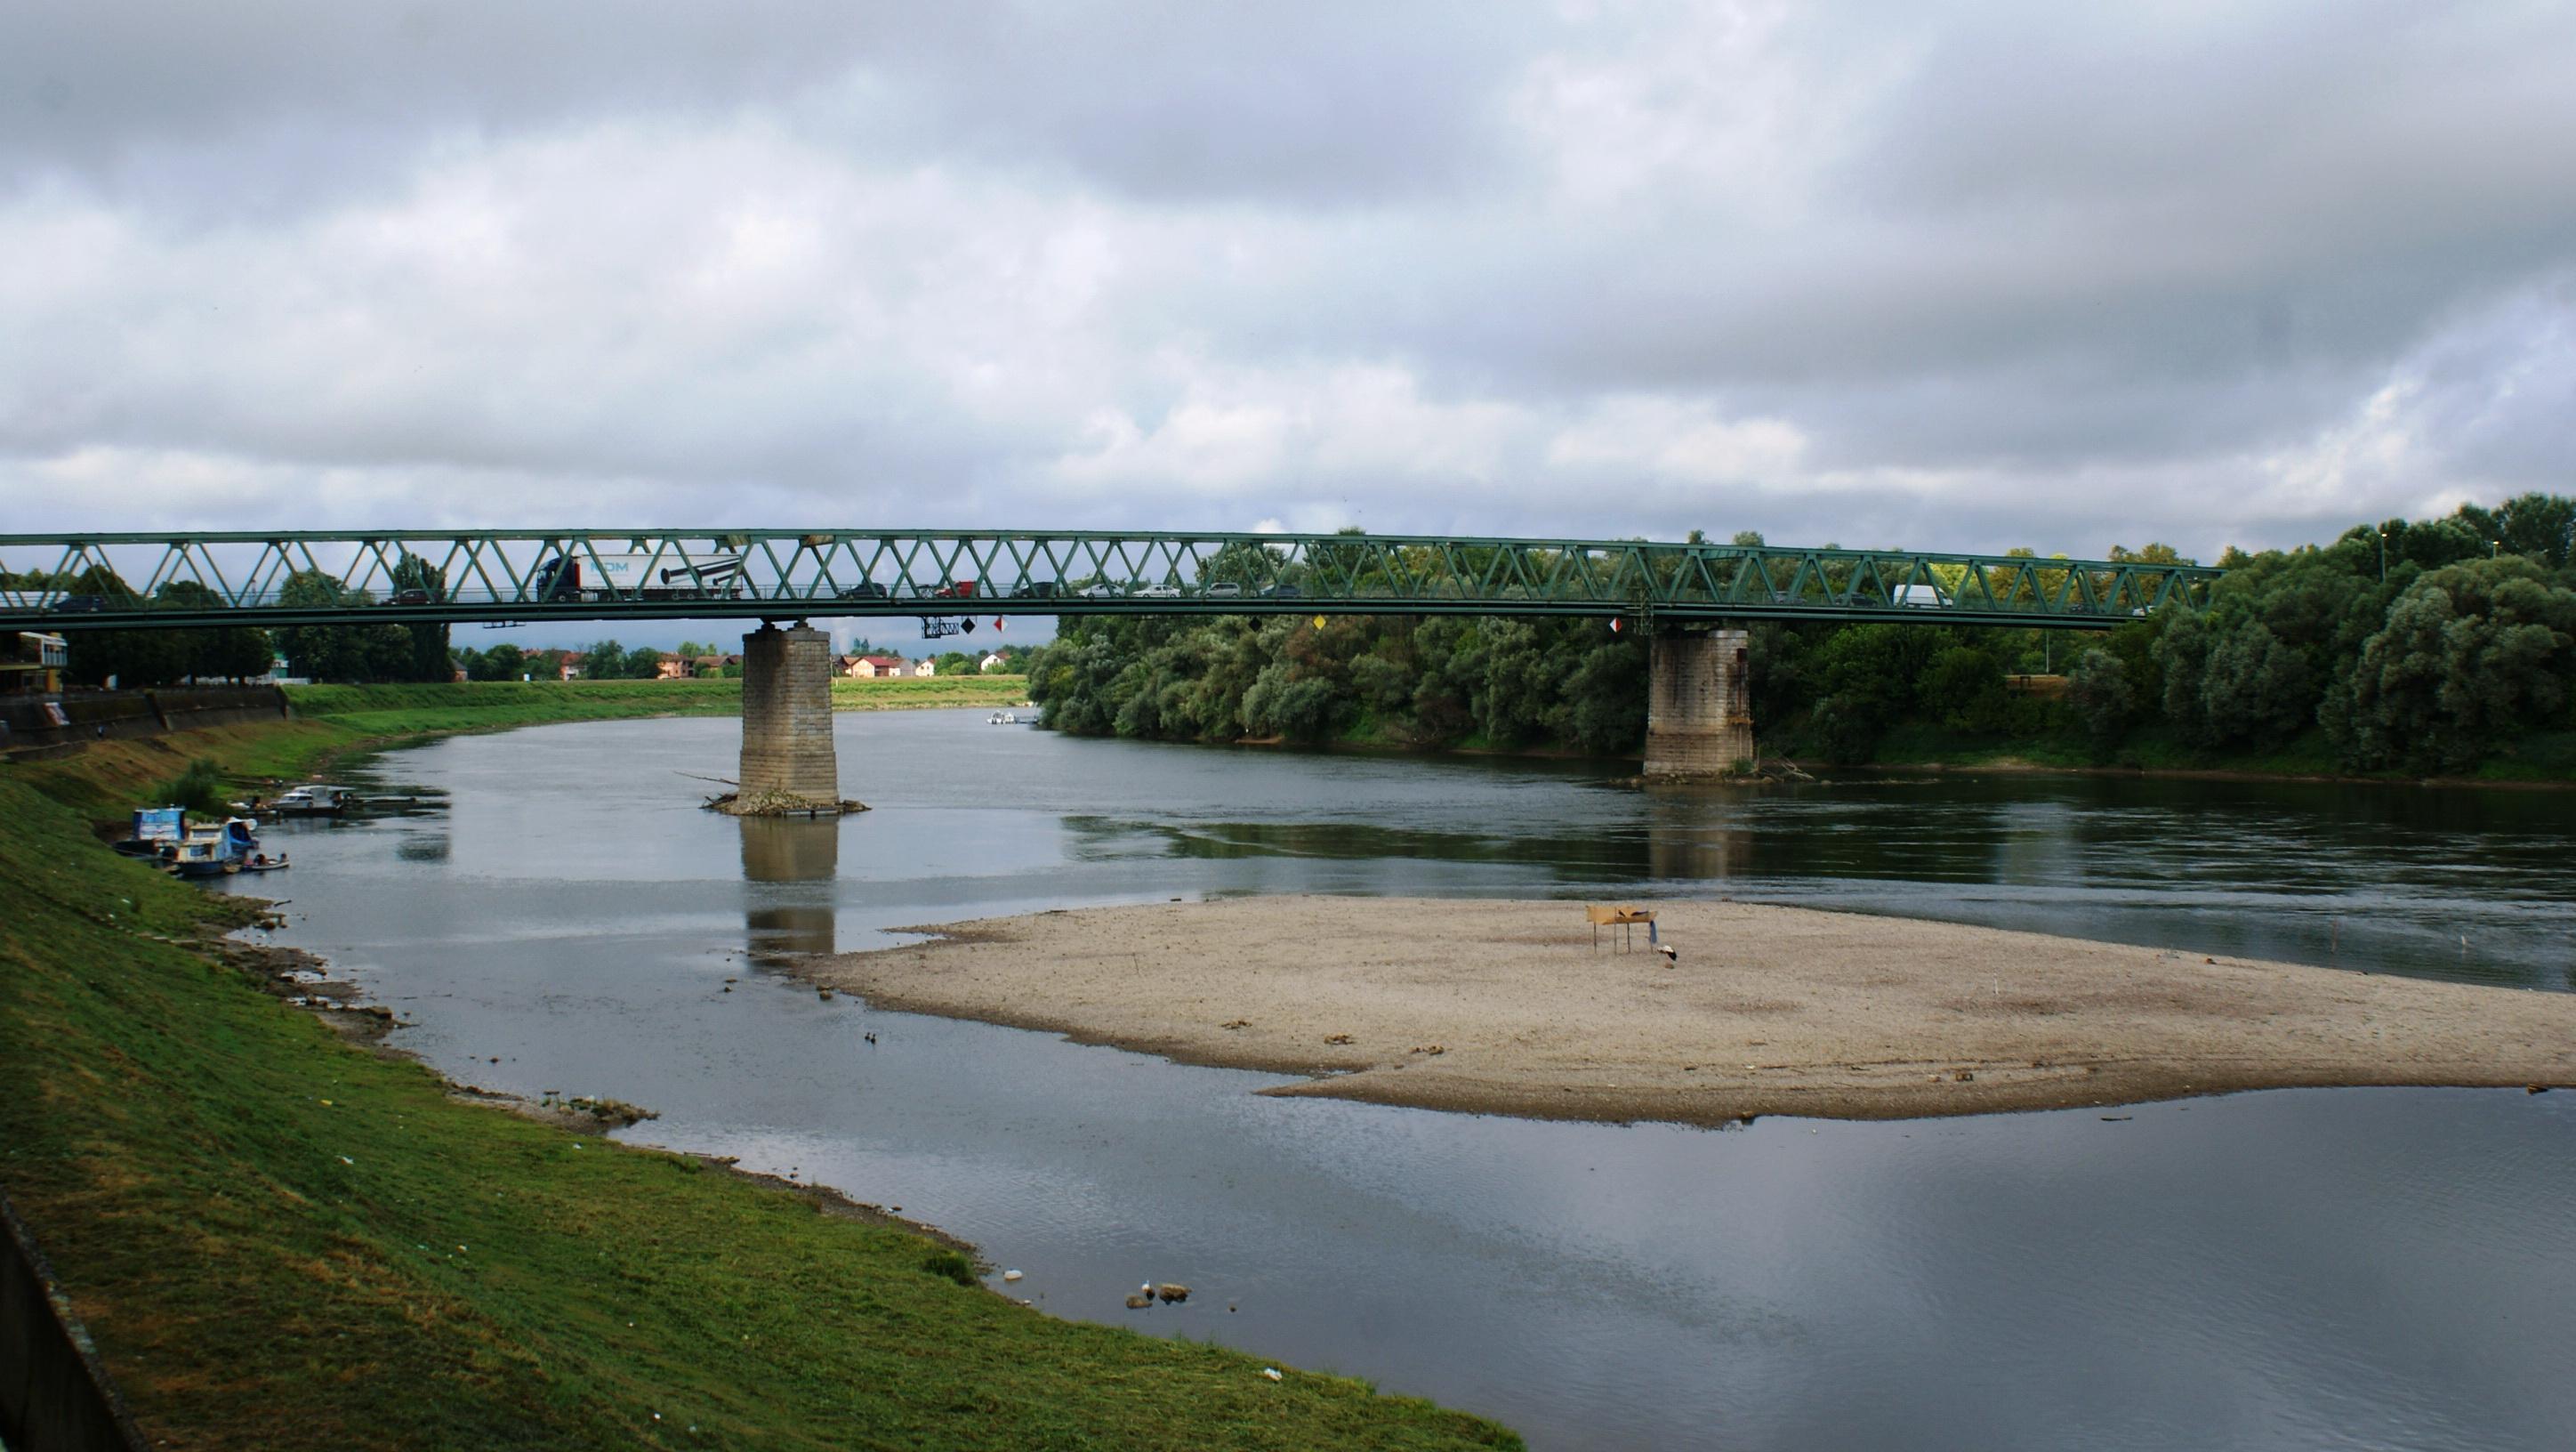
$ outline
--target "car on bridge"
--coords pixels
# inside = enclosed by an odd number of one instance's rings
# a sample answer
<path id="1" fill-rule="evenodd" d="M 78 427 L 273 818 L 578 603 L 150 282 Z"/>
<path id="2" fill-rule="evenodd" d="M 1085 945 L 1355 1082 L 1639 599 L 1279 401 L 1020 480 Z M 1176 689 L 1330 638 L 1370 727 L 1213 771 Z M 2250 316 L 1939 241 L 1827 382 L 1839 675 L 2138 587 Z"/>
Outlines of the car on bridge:
<path id="1" fill-rule="evenodd" d="M 891 597 L 891 592 L 884 583 L 873 581 L 861 581 L 838 592 L 838 598 L 845 600 L 886 599 Z"/>

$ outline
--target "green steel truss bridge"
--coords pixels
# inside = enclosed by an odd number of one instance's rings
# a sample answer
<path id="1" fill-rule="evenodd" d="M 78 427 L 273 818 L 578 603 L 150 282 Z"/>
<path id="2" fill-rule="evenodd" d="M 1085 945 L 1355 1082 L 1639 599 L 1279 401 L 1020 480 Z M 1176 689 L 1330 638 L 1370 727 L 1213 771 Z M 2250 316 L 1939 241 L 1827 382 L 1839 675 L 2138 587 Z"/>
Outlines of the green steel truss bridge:
<path id="1" fill-rule="evenodd" d="M 1720 620 L 1840 620 L 2102 629 L 2166 608 L 2198 609 L 2221 570 L 2190 565 L 1693 543 L 1398 536 L 1129 532 L 552 530 L 287 533 L 0 535 L 0 630 L 388 622 L 1202 613 L 1608 615 L 1647 625 Z"/>

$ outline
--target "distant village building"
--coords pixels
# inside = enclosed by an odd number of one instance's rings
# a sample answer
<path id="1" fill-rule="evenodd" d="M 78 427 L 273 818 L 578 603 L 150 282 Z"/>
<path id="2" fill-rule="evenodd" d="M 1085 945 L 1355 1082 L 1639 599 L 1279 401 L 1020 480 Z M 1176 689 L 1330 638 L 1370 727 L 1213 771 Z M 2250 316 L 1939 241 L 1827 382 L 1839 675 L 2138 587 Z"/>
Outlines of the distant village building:
<path id="1" fill-rule="evenodd" d="M 915 663 L 910 673 L 915 676 L 924 678 L 936 676 L 936 662 L 934 658 L 924 657 Z"/>
<path id="2" fill-rule="evenodd" d="M 907 673 L 907 663 L 902 657 L 874 654 L 843 658 L 846 662 L 841 673 L 852 679 L 874 679 L 899 677 Z"/>
<path id="3" fill-rule="evenodd" d="M 979 670 L 983 672 L 991 672 L 1008 667 L 1008 661 L 1004 655 L 997 651 L 985 655 L 979 663 Z"/>
<path id="4" fill-rule="evenodd" d="M 664 652 L 657 664 L 657 679 L 665 680 L 720 676 L 726 667 L 739 664 L 742 658 L 737 654 L 684 656 Z"/>

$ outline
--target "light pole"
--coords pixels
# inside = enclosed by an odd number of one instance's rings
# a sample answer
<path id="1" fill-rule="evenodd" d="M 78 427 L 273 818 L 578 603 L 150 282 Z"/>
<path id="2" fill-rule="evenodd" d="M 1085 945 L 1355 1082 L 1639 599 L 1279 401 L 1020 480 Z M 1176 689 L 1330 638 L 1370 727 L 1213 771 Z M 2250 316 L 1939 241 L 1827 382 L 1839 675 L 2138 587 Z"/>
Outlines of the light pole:
<path id="1" fill-rule="evenodd" d="M 2387 532 L 2380 528 L 2377 532 L 2380 543 L 2380 567 L 2379 576 L 2381 584 L 2385 582 L 2387 563 Z"/>

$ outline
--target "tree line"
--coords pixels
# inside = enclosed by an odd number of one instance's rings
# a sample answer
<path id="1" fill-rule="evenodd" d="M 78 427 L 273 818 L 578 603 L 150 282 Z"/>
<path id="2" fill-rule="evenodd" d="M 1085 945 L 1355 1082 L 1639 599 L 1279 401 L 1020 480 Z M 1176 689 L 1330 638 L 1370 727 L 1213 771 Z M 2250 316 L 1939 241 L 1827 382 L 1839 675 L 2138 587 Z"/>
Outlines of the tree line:
<path id="1" fill-rule="evenodd" d="M 287 673 L 319 680 L 363 682 L 446 681 L 451 675 L 446 624 L 382 622 L 289 627 L 271 630 L 246 625 L 187 629 L 68 629 L 66 680 L 79 686 L 161 687 L 187 682 L 235 681 L 266 676 L 280 657 L 288 663 Z M 105 612 L 155 606 L 210 609 L 223 603 L 216 593 L 194 580 L 166 581 L 147 599 L 110 568 L 94 566 L 66 577 L 47 572 L 0 573 L 0 586 L 96 598 Z M 361 609 L 380 603 L 371 591 L 347 588 L 326 571 L 298 571 L 281 582 L 277 603 Z M 394 568 L 393 589 L 442 591 L 443 572 L 415 556 L 405 555 Z"/>
<path id="2" fill-rule="evenodd" d="M 2469 505 L 2444 518 L 2357 525 L 2328 544 L 2227 555 L 2205 610 L 2162 610 L 2103 634 L 1941 625 L 1760 622 L 1752 628 L 1750 691 L 1766 751 L 1846 762 L 1870 761 L 1896 746 L 1969 749 L 1988 743 L 2046 743 L 2097 761 L 2248 758 L 2300 748 L 2358 770 L 2462 771 L 2530 739 L 2576 729 L 2576 571 L 2569 562 L 2576 499 L 2531 493 L 2491 508 Z M 1646 644 L 1601 620 L 1489 617 L 1072 616 L 1031 664 L 1032 693 L 1053 726 L 1074 733 L 1176 740 L 1354 741 L 1429 748 L 1559 749 L 1609 757 L 1636 754 L 1645 732 Z M 2151 545 L 2112 558 L 2185 563 L 2169 546 Z M 1262 576 L 1296 583 L 1296 571 L 1272 560 Z"/>

